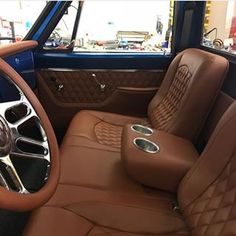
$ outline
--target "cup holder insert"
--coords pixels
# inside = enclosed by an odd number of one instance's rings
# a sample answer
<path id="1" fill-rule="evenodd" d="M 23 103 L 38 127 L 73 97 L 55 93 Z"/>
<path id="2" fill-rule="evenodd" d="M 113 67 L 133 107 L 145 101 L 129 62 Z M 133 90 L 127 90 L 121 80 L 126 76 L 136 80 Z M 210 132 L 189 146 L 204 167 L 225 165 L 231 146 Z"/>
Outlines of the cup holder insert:
<path id="1" fill-rule="evenodd" d="M 151 135 L 153 134 L 153 130 L 150 128 L 142 125 L 136 124 L 135 124 L 131 126 L 131 129 L 136 132 L 141 134 L 148 135 L 146 136 Z"/>
<path id="2" fill-rule="evenodd" d="M 141 150 L 146 152 L 149 153 L 155 153 L 159 152 L 159 146 L 153 142 L 152 142 L 147 139 L 139 137 L 140 138 L 135 138 L 133 142 L 135 146 Z"/>

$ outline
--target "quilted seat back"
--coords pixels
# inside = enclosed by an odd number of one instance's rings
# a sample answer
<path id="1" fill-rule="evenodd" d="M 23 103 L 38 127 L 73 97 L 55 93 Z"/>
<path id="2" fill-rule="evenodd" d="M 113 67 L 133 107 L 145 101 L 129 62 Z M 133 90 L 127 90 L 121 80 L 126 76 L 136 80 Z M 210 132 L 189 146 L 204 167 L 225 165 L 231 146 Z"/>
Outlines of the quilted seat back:
<path id="1" fill-rule="evenodd" d="M 182 180 L 178 192 L 178 196 L 180 207 L 183 211 L 183 215 L 190 230 L 192 236 L 217 236 L 236 235 L 236 130 L 236 102 L 234 102 L 219 122 L 208 143 L 204 151 L 196 163 Z"/>
<path id="2" fill-rule="evenodd" d="M 220 89 L 228 69 L 228 61 L 222 57 L 197 49 L 187 49 L 177 55 L 170 65 L 160 88 L 150 103 L 148 109 L 148 115 L 150 122 L 154 128 L 175 134 L 193 141 L 197 138 L 199 132 L 202 127 Z"/>

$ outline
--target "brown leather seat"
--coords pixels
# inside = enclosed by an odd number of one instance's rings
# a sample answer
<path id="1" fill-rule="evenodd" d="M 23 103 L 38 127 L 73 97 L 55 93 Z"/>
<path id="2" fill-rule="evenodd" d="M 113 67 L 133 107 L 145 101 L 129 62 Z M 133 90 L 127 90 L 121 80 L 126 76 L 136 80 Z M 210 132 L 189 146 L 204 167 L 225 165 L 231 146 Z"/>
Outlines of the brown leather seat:
<path id="1" fill-rule="evenodd" d="M 141 118 L 125 116 L 109 113 L 93 111 L 81 111 L 75 116 L 71 124 L 68 134 L 79 137 L 88 141 L 88 146 L 95 145 L 99 148 L 119 151 L 121 141 L 121 134 L 123 126 L 128 123 L 140 123 L 145 125 L 149 125 L 157 129 L 177 135 L 192 141 L 196 140 L 200 130 L 212 106 L 221 86 L 228 68 L 228 61 L 222 57 L 197 49 L 187 49 L 177 55 L 170 65 L 163 82 L 159 90 L 150 103 L 148 109 L 148 118 Z M 138 104 L 134 104 L 136 107 Z"/>
<path id="2" fill-rule="evenodd" d="M 121 153 L 113 150 L 102 150 L 98 148 L 99 144 L 95 145 L 88 145 L 88 141 L 83 139 L 66 134 L 60 149 L 60 158 L 61 166 L 60 183 L 67 184 L 77 185 L 118 192 L 125 192 L 131 194 L 135 194 L 144 195 L 151 191 L 151 190 L 138 183 L 129 177 L 125 170 L 124 165 L 121 160 Z M 173 148 L 173 155 L 179 155 L 176 153 L 181 153 L 181 165 L 187 166 L 186 171 L 192 166 L 199 156 L 192 143 L 191 142 L 175 136 L 167 134 L 162 131 L 158 131 L 157 134 L 159 141 L 156 142 L 161 146 L 162 153 L 165 148 L 161 145 L 169 146 Z M 171 164 L 172 159 L 161 167 L 166 167 L 164 172 L 168 170 L 171 172 L 176 173 L 176 169 L 178 168 L 178 164 L 175 160 Z M 181 143 L 181 139 L 184 142 L 185 146 L 179 146 Z M 141 176 L 145 174 L 142 171 L 138 171 Z M 148 137 L 153 140 L 157 137 Z M 136 153 L 134 157 L 138 157 Z M 165 160 L 168 160 L 167 155 Z M 185 151 L 180 152 L 181 149 Z M 143 152 L 140 153 L 142 156 Z"/>
<path id="3" fill-rule="evenodd" d="M 182 180 L 178 189 L 177 200 L 175 195 L 168 194 L 156 191 L 155 194 L 130 194 L 126 192 L 117 192 L 101 189 L 96 189 L 91 186 L 82 186 L 73 184 L 59 184 L 56 193 L 46 206 L 34 211 L 23 234 L 29 236 L 42 235 L 56 235 L 60 236 L 65 235 L 118 235 L 122 236 L 128 235 L 132 236 L 139 235 L 176 235 L 211 236 L 215 235 L 219 236 L 236 235 L 236 134 L 235 130 L 236 126 L 236 101 L 223 116 L 212 135 L 205 149 L 198 160 Z M 180 208 L 180 212 L 173 211 L 172 203 L 177 201 Z M 86 165 L 82 168 L 86 169 Z"/>
<path id="4" fill-rule="evenodd" d="M 147 119 L 143 118 L 130 117 L 117 114 L 103 112 L 83 110 L 76 115 L 75 116 L 70 124 L 66 134 L 67 137 L 71 136 L 75 140 L 83 146 L 91 147 L 92 146 L 98 149 L 104 149 L 112 151 L 116 151 L 119 150 L 121 142 L 121 135 L 123 127 L 126 124 L 133 123 L 137 123 L 145 125 L 149 124 Z"/>

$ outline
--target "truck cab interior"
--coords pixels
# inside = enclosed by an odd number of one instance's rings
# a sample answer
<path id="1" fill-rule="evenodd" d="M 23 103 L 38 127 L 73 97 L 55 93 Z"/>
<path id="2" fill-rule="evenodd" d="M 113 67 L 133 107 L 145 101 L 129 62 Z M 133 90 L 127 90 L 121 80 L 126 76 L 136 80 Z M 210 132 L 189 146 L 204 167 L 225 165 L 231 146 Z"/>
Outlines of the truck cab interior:
<path id="1" fill-rule="evenodd" d="M 25 24 L 27 31 L 25 36 L 20 36 L 17 25 L 21 21 L 0 17 L 1 27 L 12 31 L 5 37 L 0 31 L 0 226 L 0 235 L 7 236 L 53 236 L 96 236 L 152 236 L 227 236 L 236 234 L 236 81 L 235 34 L 236 1 L 165 1 L 55 1 L 44 3 L 33 25 L 26 19 Z M 18 13 L 35 15 L 36 1 L 23 12 L 24 0 Z"/>

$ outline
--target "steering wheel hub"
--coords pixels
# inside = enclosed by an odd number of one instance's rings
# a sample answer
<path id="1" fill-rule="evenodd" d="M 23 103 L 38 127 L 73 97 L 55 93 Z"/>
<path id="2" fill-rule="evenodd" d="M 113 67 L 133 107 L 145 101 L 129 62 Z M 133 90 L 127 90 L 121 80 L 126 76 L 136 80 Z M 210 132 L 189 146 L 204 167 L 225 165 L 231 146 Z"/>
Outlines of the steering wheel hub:
<path id="1" fill-rule="evenodd" d="M 0 117 L 0 157 L 3 157 L 9 154 L 11 149 L 11 145 L 12 141 L 11 136 L 11 130 L 8 125 L 4 118 L 1 115 Z"/>

